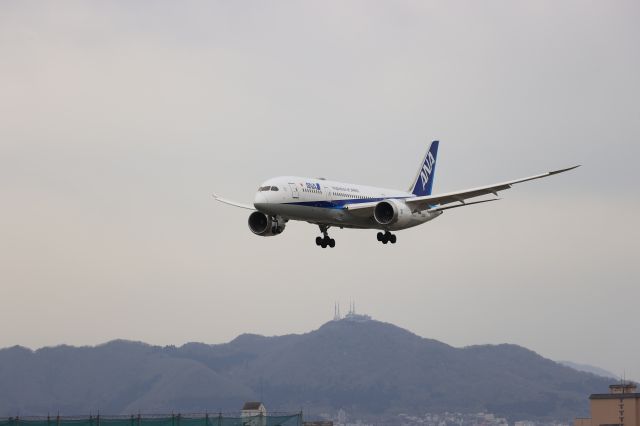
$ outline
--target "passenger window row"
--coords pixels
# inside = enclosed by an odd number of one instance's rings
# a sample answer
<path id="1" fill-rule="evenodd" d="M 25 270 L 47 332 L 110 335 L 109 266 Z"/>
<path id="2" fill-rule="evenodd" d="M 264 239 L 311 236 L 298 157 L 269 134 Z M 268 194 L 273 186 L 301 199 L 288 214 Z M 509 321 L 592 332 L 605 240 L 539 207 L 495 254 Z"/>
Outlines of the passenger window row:
<path id="1" fill-rule="evenodd" d="M 337 192 L 333 192 L 333 195 L 343 197 L 357 199 L 366 199 L 367 197 L 362 195 L 350 194 L 341 193 Z"/>
<path id="2" fill-rule="evenodd" d="M 356 194 L 350 194 L 338 192 L 332 192 L 332 195 L 339 197 L 349 198 L 356 199 L 366 199 L 370 197 L 364 195 Z M 266 186 L 261 188 L 260 186 L 259 191 L 278 191 L 278 188 L 275 186 Z M 301 191 L 308 193 L 314 193 L 321 194 L 322 192 L 321 190 L 317 190 L 308 188 L 302 188 Z"/>

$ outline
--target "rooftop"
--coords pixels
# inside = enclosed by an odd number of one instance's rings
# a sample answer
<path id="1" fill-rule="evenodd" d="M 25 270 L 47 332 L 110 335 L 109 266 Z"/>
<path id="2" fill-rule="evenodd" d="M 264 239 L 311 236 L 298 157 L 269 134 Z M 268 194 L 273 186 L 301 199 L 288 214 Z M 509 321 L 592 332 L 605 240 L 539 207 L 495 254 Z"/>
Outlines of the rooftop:
<path id="1" fill-rule="evenodd" d="M 607 393 L 605 394 L 594 394 L 590 395 L 589 399 L 591 400 L 608 399 L 629 399 L 640 398 L 640 393 Z"/>
<path id="2" fill-rule="evenodd" d="M 252 402 L 245 402 L 245 404 L 243 406 L 242 410 L 259 410 L 262 404 L 263 403 L 254 401 Z"/>

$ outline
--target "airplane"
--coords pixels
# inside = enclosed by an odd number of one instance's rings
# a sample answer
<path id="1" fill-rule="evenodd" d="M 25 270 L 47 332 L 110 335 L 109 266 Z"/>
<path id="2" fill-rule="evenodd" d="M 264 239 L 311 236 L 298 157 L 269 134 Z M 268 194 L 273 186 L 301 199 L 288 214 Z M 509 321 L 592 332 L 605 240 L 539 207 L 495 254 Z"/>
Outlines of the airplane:
<path id="1" fill-rule="evenodd" d="M 377 240 L 384 244 L 396 244 L 397 236 L 389 231 L 402 230 L 426 223 L 440 216 L 445 210 L 500 200 L 498 192 L 511 188 L 514 184 L 542 178 L 575 169 L 579 165 L 506 182 L 436 195 L 432 194 L 439 140 L 430 143 L 411 186 L 408 191 L 402 191 L 333 181 L 321 178 L 286 176 L 272 178 L 262 183 L 256 192 L 253 205 L 244 204 L 213 195 L 218 202 L 254 211 L 248 217 L 249 228 L 255 234 L 261 236 L 273 236 L 281 234 L 289 220 L 305 221 L 318 226 L 322 235 L 316 238 L 316 246 L 335 248 L 335 240 L 327 235 L 330 227 L 379 230 Z M 486 195 L 493 195 L 496 197 L 469 202 L 465 200 Z"/>

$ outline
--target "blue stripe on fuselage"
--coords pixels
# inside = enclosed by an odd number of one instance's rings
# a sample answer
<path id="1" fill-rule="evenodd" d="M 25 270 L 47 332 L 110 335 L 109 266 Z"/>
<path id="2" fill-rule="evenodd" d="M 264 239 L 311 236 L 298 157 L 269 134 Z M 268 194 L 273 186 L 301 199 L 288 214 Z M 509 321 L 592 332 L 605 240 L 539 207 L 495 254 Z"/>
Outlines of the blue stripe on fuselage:
<path id="1" fill-rule="evenodd" d="M 353 204 L 366 203 L 373 202 L 377 202 L 390 199 L 397 199 L 404 200 L 413 197 L 386 197 L 384 198 L 353 199 L 336 200 L 328 201 L 324 200 L 312 201 L 294 202 L 282 203 L 288 205 L 294 205 L 312 207 L 326 208 L 339 209 L 343 209 L 346 205 Z"/>

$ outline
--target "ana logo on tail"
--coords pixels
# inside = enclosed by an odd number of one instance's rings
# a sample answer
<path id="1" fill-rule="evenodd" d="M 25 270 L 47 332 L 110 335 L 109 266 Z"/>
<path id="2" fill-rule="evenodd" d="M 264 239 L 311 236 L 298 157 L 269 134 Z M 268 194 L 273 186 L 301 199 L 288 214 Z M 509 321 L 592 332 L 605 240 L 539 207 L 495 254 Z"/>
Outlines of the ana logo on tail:
<path id="1" fill-rule="evenodd" d="M 429 151 L 423 165 L 422 170 L 420 174 L 422 183 L 422 188 L 424 192 L 425 189 L 428 182 L 429 177 L 431 174 L 435 160 L 431 152 Z"/>
<path id="2" fill-rule="evenodd" d="M 409 192 L 416 196 L 424 196 L 431 195 L 434 180 L 439 142 L 436 140 L 429 144 L 427 151 L 420 164 L 411 188 L 410 188 Z"/>

